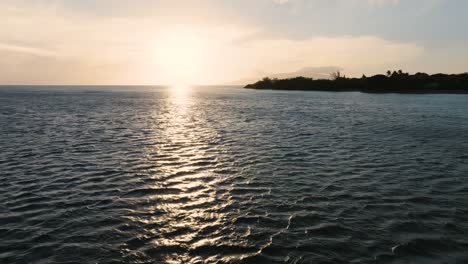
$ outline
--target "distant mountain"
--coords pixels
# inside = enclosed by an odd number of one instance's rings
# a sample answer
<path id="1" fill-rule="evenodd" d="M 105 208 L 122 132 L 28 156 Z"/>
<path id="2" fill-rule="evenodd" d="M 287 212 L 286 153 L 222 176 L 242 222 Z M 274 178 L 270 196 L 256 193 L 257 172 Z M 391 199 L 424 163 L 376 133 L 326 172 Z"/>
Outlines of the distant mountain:
<path id="1" fill-rule="evenodd" d="M 342 68 L 338 67 L 330 66 L 325 67 L 306 67 L 294 72 L 281 73 L 271 74 L 249 78 L 242 79 L 227 83 L 227 84 L 232 85 L 245 85 L 250 83 L 254 83 L 258 80 L 262 78 L 267 77 L 273 79 L 287 79 L 301 76 L 302 77 L 317 79 L 330 79 L 332 74 L 342 70 Z"/>

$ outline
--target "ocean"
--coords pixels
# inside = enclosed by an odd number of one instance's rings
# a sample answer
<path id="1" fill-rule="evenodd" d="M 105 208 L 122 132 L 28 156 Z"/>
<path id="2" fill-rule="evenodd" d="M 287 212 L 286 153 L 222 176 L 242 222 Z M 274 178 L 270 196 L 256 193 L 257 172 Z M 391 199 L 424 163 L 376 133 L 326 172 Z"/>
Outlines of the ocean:
<path id="1" fill-rule="evenodd" d="M 264 91 L 227 87 L 172 88 L 162 87 L 5 87 L 0 87 L 0 263 L 468 263 L 468 95 L 432 95 Z"/>

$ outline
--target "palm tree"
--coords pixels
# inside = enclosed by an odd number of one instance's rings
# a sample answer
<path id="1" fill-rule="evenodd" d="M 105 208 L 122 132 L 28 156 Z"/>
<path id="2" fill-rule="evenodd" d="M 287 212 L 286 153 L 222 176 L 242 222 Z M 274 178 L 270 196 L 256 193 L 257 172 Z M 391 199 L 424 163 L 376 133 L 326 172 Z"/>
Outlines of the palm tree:
<path id="1" fill-rule="evenodd" d="M 336 72 L 331 73 L 331 79 L 333 80 L 337 80 L 341 78 L 341 75 L 340 71 L 336 71 Z"/>

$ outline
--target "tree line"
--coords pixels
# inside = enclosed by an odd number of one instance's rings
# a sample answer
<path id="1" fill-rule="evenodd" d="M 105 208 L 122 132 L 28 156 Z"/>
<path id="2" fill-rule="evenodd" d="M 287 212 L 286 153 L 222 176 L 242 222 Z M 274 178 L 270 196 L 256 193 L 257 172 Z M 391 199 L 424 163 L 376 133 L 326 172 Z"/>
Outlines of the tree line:
<path id="1" fill-rule="evenodd" d="M 302 77 L 298 77 L 286 79 L 278 79 L 264 78 L 256 83 L 247 85 L 245 88 L 258 89 L 281 90 L 340 91 L 356 91 L 382 93 L 392 92 L 399 93 L 468 93 L 468 73 L 458 74 L 436 74 L 430 75 L 426 73 L 409 74 L 399 70 L 397 71 L 389 71 L 385 74 L 379 74 L 368 77 L 364 75 L 360 78 L 348 78 L 339 72 L 332 73 L 330 79 L 317 79 Z"/>

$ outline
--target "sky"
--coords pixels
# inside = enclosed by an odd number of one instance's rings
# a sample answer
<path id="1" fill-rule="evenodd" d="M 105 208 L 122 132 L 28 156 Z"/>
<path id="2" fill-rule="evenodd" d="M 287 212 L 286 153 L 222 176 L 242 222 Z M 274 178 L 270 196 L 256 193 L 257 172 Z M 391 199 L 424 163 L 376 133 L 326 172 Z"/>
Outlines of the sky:
<path id="1" fill-rule="evenodd" d="M 408 72 L 459 73 L 468 71 L 468 1 L 464 0 L 163 0 L 1 0 L 0 8 L 0 84 L 112 85 L 244 84 L 266 76 L 291 77 L 297 75 L 325 78 L 333 71 L 340 70 L 348 76 L 370 75 L 400 69 Z"/>

